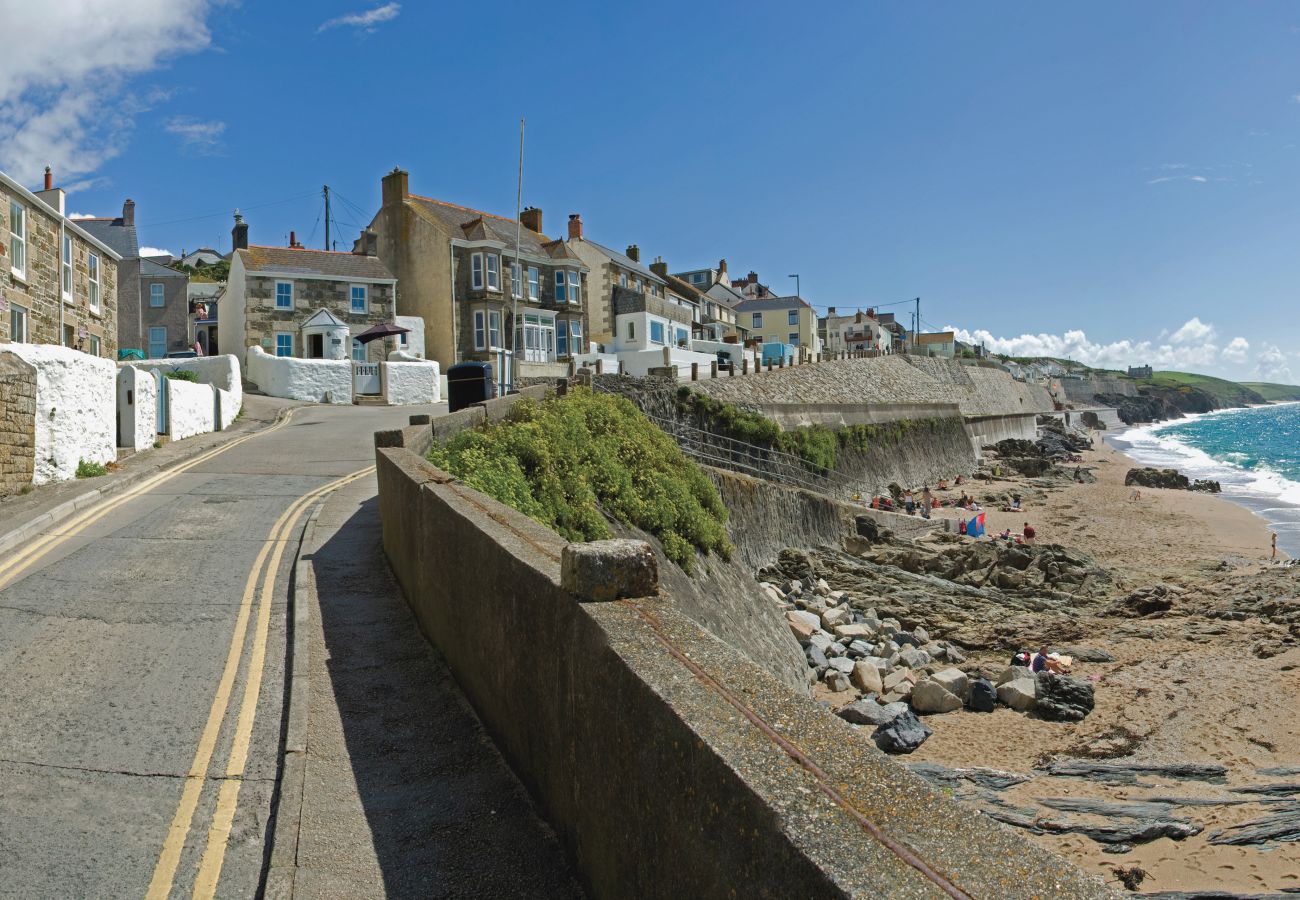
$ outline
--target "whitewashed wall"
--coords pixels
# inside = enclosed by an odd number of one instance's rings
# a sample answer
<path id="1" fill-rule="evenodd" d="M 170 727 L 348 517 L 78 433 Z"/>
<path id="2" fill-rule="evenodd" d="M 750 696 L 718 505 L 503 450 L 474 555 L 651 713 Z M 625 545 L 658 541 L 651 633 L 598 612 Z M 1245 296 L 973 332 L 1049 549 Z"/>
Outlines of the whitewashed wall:
<path id="1" fill-rule="evenodd" d="M 411 329 L 405 336 L 405 345 L 401 350 L 417 358 L 422 358 L 426 357 L 425 336 L 425 327 L 424 318 L 417 316 L 395 316 L 394 322 L 397 326 Z M 399 342 L 399 347 L 403 346 Z"/>
<path id="2" fill-rule="evenodd" d="M 352 364 L 347 360 L 304 359 L 272 356 L 256 345 L 247 350 L 248 365 L 247 372 L 249 380 L 257 384 L 260 390 L 271 396 L 319 403 L 352 404 Z"/>
<path id="3" fill-rule="evenodd" d="M 239 361 L 235 356 L 227 354 L 205 357 L 160 359 L 156 360 L 136 361 L 129 364 L 146 371 L 156 368 L 163 372 L 181 370 L 195 372 L 200 383 L 208 384 L 234 395 L 237 409 L 242 406 L 242 375 Z"/>
<path id="4" fill-rule="evenodd" d="M 157 387 L 152 374 L 129 365 L 119 366 L 117 378 L 117 397 L 118 439 L 122 447 L 141 451 L 151 448 L 157 437 Z"/>
<path id="5" fill-rule="evenodd" d="M 408 362 L 391 361 L 381 363 L 381 380 L 384 399 L 390 405 L 402 405 L 436 403 L 441 401 L 439 364 L 435 361 Z"/>
<path id="6" fill-rule="evenodd" d="M 111 361 L 56 345 L 9 343 L 5 347 L 37 369 L 34 484 L 73 479 L 81 460 L 103 464 L 116 461 L 116 365 Z"/>
<path id="7" fill-rule="evenodd" d="M 214 431 L 214 388 L 210 385 L 165 378 L 164 383 L 168 392 L 167 435 L 174 441 Z"/>
<path id="8" fill-rule="evenodd" d="M 217 430 L 225 430 L 234 422 L 241 408 L 241 397 L 233 392 L 214 387 L 213 389 L 218 401 L 217 416 Z"/>

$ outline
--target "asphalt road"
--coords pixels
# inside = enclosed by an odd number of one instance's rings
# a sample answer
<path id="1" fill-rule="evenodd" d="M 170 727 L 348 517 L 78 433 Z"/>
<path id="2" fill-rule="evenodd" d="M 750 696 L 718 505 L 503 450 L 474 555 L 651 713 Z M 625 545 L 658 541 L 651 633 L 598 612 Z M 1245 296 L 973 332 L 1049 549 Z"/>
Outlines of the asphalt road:
<path id="1" fill-rule="evenodd" d="M 261 875 L 283 723 L 287 585 L 310 494 L 373 465 L 373 431 L 405 424 L 409 414 L 432 408 L 304 407 L 278 427 L 232 443 L 188 468 L 64 522 L 0 559 L 0 897 L 253 896 Z"/>

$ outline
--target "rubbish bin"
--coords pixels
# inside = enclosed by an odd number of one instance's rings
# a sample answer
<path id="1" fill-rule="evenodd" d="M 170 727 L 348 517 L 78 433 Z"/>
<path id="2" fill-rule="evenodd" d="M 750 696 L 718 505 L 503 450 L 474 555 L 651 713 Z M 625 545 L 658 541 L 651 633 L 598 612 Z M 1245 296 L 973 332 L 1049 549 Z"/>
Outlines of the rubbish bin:
<path id="1" fill-rule="evenodd" d="M 450 367 L 447 372 L 447 383 L 449 411 L 454 412 L 466 407 L 495 397 L 493 372 L 490 362 L 463 362 Z"/>

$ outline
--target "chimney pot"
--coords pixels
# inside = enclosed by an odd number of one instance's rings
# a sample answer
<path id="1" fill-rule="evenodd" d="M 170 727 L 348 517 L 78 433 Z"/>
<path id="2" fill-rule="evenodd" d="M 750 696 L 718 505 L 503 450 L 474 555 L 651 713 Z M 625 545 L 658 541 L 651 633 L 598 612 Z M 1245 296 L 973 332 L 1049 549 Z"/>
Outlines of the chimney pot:
<path id="1" fill-rule="evenodd" d="M 627 247 L 626 255 L 635 262 L 640 262 L 640 258 L 639 247 L 634 244 Z"/>
<path id="2" fill-rule="evenodd" d="M 381 181 L 382 193 L 382 205 L 401 204 L 409 194 L 409 173 L 396 166 L 390 173 L 383 177 Z"/>
<path id="3" fill-rule="evenodd" d="M 231 233 L 232 237 L 232 250 L 248 249 L 248 226 L 244 221 L 242 215 L 236 210 L 234 215 L 235 223 Z"/>
<path id="4" fill-rule="evenodd" d="M 296 240 L 296 235 L 295 231 L 291 230 L 289 236 L 289 248 L 295 248 L 298 246 Z"/>
<path id="5" fill-rule="evenodd" d="M 528 207 L 521 212 L 520 217 L 520 221 L 524 228 L 539 234 L 542 234 L 542 210 L 534 207 Z"/>
<path id="6" fill-rule="evenodd" d="M 134 227 L 134 222 L 135 202 L 128 198 L 124 203 L 122 213 L 123 225 L 129 227 Z"/>
<path id="7" fill-rule="evenodd" d="M 53 189 L 53 181 L 52 168 L 47 165 L 44 171 L 44 190 L 49 191 Z"/>
<path id="8" fill-rule="evenodd" d="M 583 240 L 583 223 L 580 214 L 570 214 L 568 222 L 568 235 L 570 240 Z"/>

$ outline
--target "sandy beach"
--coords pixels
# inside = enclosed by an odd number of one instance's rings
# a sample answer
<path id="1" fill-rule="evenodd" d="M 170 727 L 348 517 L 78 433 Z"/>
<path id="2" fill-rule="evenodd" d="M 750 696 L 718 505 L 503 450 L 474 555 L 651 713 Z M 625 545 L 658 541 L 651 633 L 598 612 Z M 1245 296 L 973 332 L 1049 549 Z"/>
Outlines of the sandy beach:
<path id="1" fill-rule="evenodd" d="M 1116 576 L 1116 595 L 1160 583 L 1174 588 L 1175 607 L 1154 616 L 1123 618 L 1098 605 L 1079 626 L 1084 639 L 1068 641 L 1110 653 L 1114 663 L 1076 663 L 1072 674 L 1094 681 L 1097 707 L 1082 723 L 1049 722 L 1002 708 L 991 714 L 959 712 L 927 717 L 936 734 L 906 761 L 932 761 L 952 767 L 982 766 L 1036 775 L 1002 793 L 1003 802 L 1027 808 L 1044 798 L 1094 798 L 1112 801 L 1137 801 L 1174 796 L 1201 802 L 1177 806 L 1171 815 L 1203 826 L 1200 834 L 1177 841 L 1164 837 L 1117 854 L 1081 835 L 1037 835 L 1032 838 L 1114 883 L 1116 866 L 1138 866 L 1145 874 L 1140 891 L 1213 890 L 1254 893 L 1300 887 L 1300 842 L 1228 847 L 1207 842 L 1217 829 L 1296 807 L 1298 794 L 1284 794 L 1271 803 L 1233 790 L 1242 786 L 1300 781 L 1300 769 L 1286 777 L 1268 776 L 1259 770 L 1300 766 L 1300 652 L 1286 628 L 1255 615 L 1210 615 L 1239 593 L 1263 599 L 1292 599 L 1295 577 L 1292 569 L 1269 565 L 1269 532 L 1263 519 L 1219 496 L 1146 488 L 1135 502 L 1122 481 L 1134 462 L 1097 438 L 1081 464 L 1097 481 L 1036 487 L 1021 479 L 966 485 L 979 498 L 993 490 L 1018 490 L 1024 499 L 1022 512 L 986 511 L 987 532 L 1019 531 L 1027 520 L 1036 528 L 1039 542 L 1057 543 L 1083 551 Z M 1229 770 L 1222 784 L 1143 777 L 1137 785 L 1107 785 L 1079 778 L 1048 777 L 1034 767 L 1053 758 L 1125 759 L 1144 762 L 1219 763 Z M 1006 653 L 972 656 L 991 674 L 1006 666 Z"/>

